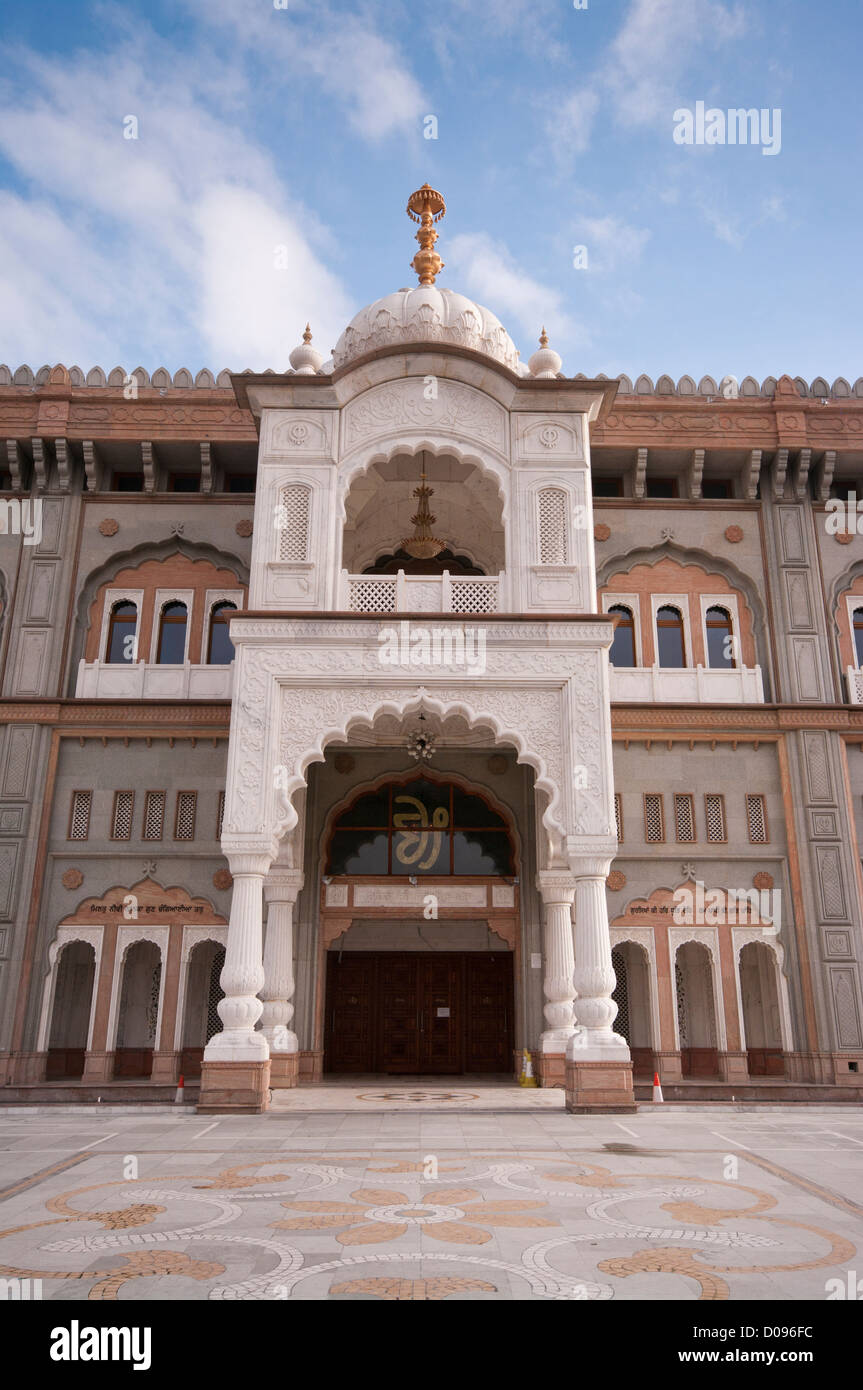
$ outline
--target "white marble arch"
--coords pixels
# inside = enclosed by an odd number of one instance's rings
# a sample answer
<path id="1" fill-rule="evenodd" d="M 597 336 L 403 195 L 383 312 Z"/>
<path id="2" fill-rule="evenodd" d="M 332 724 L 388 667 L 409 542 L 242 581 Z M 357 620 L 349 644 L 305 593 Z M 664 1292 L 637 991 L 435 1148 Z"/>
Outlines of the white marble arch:
<path id="1" fill-rule="evenodd" d="M 742 1047 L 746 1049 L 746 1035 L 743 1010 L 742 990 L 740 983 L 740 958 L 743 947 L 753 942 L 764 946 L 774 956 L 775 981 L 779 1003 L 780 1025 L 783 1052 L 790 1052 L 794 1050 L 790 1005 L 787 981 L 784 968 L 785 960 L 784 947 L 778 939 L 757 926 L 753 927 L 732 927 L 737 1005 Z"/>
<path id="2" fill-rule="evenodd" d="M 208 942 L 223 946 L 227 945 L 228 925 L 192 925 L 184 924 L 183 932 L 174 1033 L 174 1050 L 181 1051 L 183 1044 L 188 983 L 192 953 L 197 945 Z"/>
<path id="3" fill-rule="evenodd" d="M 685 926 L 668 926 L 669 948 L 672 970 L 671 983 L 675 1036 L 678 1050 L 680 1050 L 680 1033 L 675 972 L 677 950 L 688 942 L 698 943 L 706 947 L 710 958 L 712 992 L 718 1051 L 723 1052 L 727 1050 L 727 1035 L 725 1022 L 724 1001 L 720 961 L 718 928 Z"/>
<path id="4" fill-rule="evenodd" d="M 48 967 L 44 981 L 40 1023 L 37 1036 L 37 1052 L 46 1052 L 49 1042 L 60 955 L 65 946 L 78 941 L 92 945 L 94 949 L 95 965 L 87 1039 L 87 1050 L 91 1050 L 101 959 L 104 928 L 100 925 L 90 926 L 70 926 L 59 926 L 56 936 L 48 948 Z"/>
<path id="5" fill-rule="evenodd" d="M 654 932 L 652 927 L 643 928 L 626 926 L 610 928 L 611 943 L 612 949 L 630 943 L 641 947 L 646 954 L 648 965 L 649 997 L 649 1007 L 651 1027 L 651 1047 L 657 1052 L 661 1050 L 658 978 Z"/>
<path id="6" fill-rule="evenodd" d="M 156 945 L 160 953 L 161 963 L 159 998 L 155 1032 L 154 1050 L 158 1050 L 161 1033 L 164 994 L 166 986 L 168 946 L 171 928 L 169 924 L 161 925 L 131 922 L 118 924 L 108 1021 L 106 1050 L 112 1053 L 115 1049 L 119 1025 L 119 1007 L 122 989 L 123 974 L 127 955 L 131 947 L 140 941 L 149 942 Z"/>

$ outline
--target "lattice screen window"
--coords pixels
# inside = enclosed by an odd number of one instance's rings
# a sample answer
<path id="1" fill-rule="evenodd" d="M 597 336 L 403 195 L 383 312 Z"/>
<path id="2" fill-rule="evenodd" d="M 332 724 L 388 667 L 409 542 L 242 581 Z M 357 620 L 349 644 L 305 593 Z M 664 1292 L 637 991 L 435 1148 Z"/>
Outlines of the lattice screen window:
<path id="1" fill-rule="evenodd" d="M 189 841 L 194 839 L 195 833 L 196 805 L 197 792 L 192 791 L 181 791 L 177 793 L 175 827 L 174 839 L 179 840 Z"/>
<path id="2" fill-rule="evenodd" d="M 115 792 L 113 808 L 110 839 L 115 840 L 129 840 L 131 836 L 135 795 L 134 791 L 124 790 Z"/>
<path id="3" fill-rule="evenodd" d="M 142 837 L 144 841 L 161 841 L 163 837 L 166 800 L 166 793 L 162 791 L 148 791 L 146 794 L 143 820 Z"/>
<path id="4" fill-rule="evenodd" d="M 396 590 L 397 582 L 395 578 L 382 581 L 377 578 L 357 579 L 350 584 L 349 597 L 349 607 L 351 611 L 391 613 L 396 611 Z"/>
<path id="5" fill-rule="evenodd" d="M 278 559 L 282 561 L 306 561 L 308 557 L 308 537 L 311 493 L 309 487 L 299 484 L 292 484 L 282 488 L 281 493 L 278 520 L 279 532 Z"/>
<path id="6" fill-rule="evenodd" d="M 452 580 L 450 589 L 451 611 L 462 613 L 488 613 L 497 611 L 497 582 L 493 581 L 486 583 L 474 581 Z"/>
<path id="7" fill-rule="evenodd" d="M 208 1043 L 214 1035 L 222 1030 L 222 1022 L 217 1010 L 217 1005 L 224 997 L 224 993 L 219 983 L 220 977 L 225 961 L 226 952 L 224 946 L 219 946 L 214 954 L 210 972 L 208 991 L 207 1010 L 207 1023 L 206 1042 Z"/>
<path id="8" fill-rule="evenodd" d="M 616 831 L 618 842 L 623 842 L 623 824 L 622 797 L 620 793 L 614 794 L 614 810 Z"/>
<path id="9" fill-rule="evenodd" d="M 216 839 L 220 841 L 222 832 L 225 806 L 225 798 L 226 794 L 223 789 L 218 796 L 218 803 L 216 833 Z"/>
<path id="10" fill-rule="evenodd" d="M 625 1039 L 628 1044 L 630 1040 L 630 1031 L 628 1007 L 628 984 L 625 957 L 620 950 L 612 949 L 612 966 L 615 973 L 616 985 L 611 997 L 618 1006 L 618 1012 L 613 1024 L 614 1031 Z"/>
<path id="11" fill-rule="evenodd" d="M 752 844 L 762 844 L 768 842 L 767 822 L 765 800 L 762 795 L 746 795 L 746 810 L 749 840 Z"/>
<path id="12" fill-rule="evenodd" d="M 665 840 L 664 823 L 663 800 L 662 794 L 644 794 L 644 810 L 645 840 L 649 843 L 661 843 Z"/>
<path id="13" fill-rule="evenodd" d="M 675 959 L 675 978 L 678 1019 L 679 1042 L 682 1049 L 688 1047 L 687 1038 L 688 1029 L 687 1024 L 686 995 L 684 976 L 679 962 Z"/>
<path id="14" fill-rule="evenodd" d="M 68 839 L 73 840 L 88 840 L 92 795 L 92 791 L 74 791 L 72 795 L 69 824 Z"/>
<path id="15" fill-rule="evenodd" d="M 538 518 L 539 552 L 540 563 L 547 564 L 565 565 L 569 563 L 568 529 L 567 523 L 568 501 L 567 492 L 558 488 L 542 488 L 538 495 Z"/>
<path id="16" fill-rule="evenodd" d="M 693 843 L 696 839 L 694 804 L 692 794 L 674 794 L 674 805 L 676 840 L 680 843 Z"/>
<path id="17" fill-rule="evenodd" d="M 725 843 L 727 839 L 724 802 L 724 797 L 720 794 L 705 794 L 705 812 L 707 831 L 707 840 L 711 843 Z"/>

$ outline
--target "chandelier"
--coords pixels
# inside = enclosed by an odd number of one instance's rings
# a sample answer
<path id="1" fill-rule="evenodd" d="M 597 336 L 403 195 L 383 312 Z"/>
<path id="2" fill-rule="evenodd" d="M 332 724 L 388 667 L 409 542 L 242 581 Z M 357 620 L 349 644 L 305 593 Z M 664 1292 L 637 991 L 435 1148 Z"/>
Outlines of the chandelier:
<path id="1" fill-rule="evenodd" d="M 429 761 L 435 750 L 436 737 L 433 733 L 429 733 L 421 729 L 416 729 L 409 734 L 406 743 L 407 750 L 410 756 L 418 762 Z M 425 715 L 421 713 L 418 717 L 421 722 L 425 722 Z"/>
<path id="2" fill-rule="evenodd" d="M 411 518 L 414 528 L 413 536 L 402 540 L 402 548 L 414 558 L 422 560 L 435 559 L 446 547 L 446 542 L 434 537 L 431 529 L 437 517 L 429 511 L 429 500 L 434 490 L 426 486 L 425 457 L 423 453 L 420 484 L 413 492 L 419 503 L 417 510 Z"/>

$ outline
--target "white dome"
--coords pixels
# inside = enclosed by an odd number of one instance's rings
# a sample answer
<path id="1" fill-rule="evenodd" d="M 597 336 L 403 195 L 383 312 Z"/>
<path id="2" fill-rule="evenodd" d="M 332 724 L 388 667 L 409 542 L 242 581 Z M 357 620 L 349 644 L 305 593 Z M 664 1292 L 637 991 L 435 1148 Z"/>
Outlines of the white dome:
<path id="1" fill-rule="evenodd" d="M 456 345 L 483 353 L 523 376 L 527 370 L 519 361 L 516 348 L 500 321 L 489 310 L 457 292 L 430 285 L 398 290 L 381 298 L 359 311 L 342 334 L 333 352 L 333 364 L 336 369 L 380 347 L 397 344 L 436 343 Z"/>

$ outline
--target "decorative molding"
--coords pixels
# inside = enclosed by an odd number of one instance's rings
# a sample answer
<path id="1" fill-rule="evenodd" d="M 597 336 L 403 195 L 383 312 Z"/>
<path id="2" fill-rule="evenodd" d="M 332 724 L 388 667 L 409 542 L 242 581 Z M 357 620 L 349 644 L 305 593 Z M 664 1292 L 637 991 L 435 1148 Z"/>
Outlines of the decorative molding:
<path id="1" fill-rule="evenodd" d="M 84 875 L 77 867 L 70 867 L 65 871 L 61 877 L 61 882 L 67 890 L 74 890 L 80 887 L 84 881 Z"/>
<path id="2" fill-rule="evenodd" d="M 120 528 L 119 522 L 114 518 L 105 518 L 99 523 L 98 530 L 105 537 L 111 537 L 117 534 Z"/>

